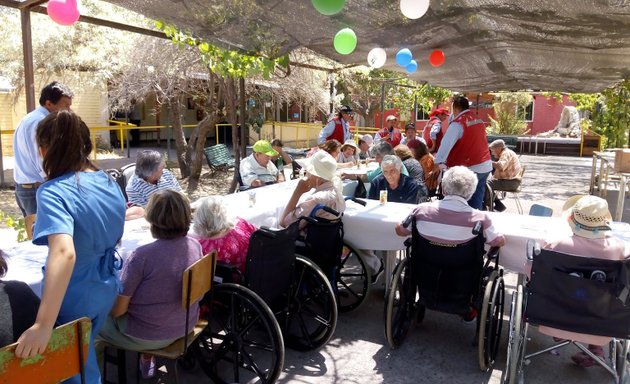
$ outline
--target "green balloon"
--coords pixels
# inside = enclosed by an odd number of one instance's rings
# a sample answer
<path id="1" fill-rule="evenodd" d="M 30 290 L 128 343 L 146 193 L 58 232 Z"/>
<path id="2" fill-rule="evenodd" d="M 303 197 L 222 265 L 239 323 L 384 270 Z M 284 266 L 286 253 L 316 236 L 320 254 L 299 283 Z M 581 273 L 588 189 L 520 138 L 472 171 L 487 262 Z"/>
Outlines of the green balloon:
<path id="1" fill-rule="evenodd" d="M 346 55 L 351 53 L 355 50 L 357 43 L 357 38 L 355 33 L 352 29 L 348 28 L 344 28 L 337 33 L 334 38 L 334 48 L 338 53 Z"/>
<path id="2" fill-rule="evenodd" d="M 313 5 L 317 11 L 324 15 L 330 16 L 339 13 L 343 8 L 345 4 L 345 0 L 312 0 Z"/>

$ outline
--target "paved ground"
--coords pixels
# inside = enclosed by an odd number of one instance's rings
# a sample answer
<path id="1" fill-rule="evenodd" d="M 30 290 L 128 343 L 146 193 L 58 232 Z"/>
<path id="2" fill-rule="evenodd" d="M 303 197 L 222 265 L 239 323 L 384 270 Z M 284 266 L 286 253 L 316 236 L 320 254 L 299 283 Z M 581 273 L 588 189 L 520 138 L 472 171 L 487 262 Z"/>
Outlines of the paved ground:
<path id="1" fill-rule="evenodd" d="M 362 384 L 377 383 L 499 383 L 505 363 L 507 316 L 504 325 L 504 333 L 500 349 L 500 358 L 491 372 L 481 372 L 477 366 L 477 350 L 470 345 L 475 332 L 474 326 L 463 323 L 456 317 L 429 312 L 421 325 L 411 331 L 405 342 L 399 349 L 393 350 L 387 346 L 383 329 L 384 290 L 379 281 L 365 305 L 354 312 L 340 316 L 335 335 L 329 344 L 317 351 L 303 353 L 287 350 L 283 372 L 278 382 L 285 383 L 358 383 Z M 526 214 L 533 203 L 543 204 L 552 208 L 555 216 L 559 215 L 564 200 L 574 194 L 587 194 L 591 160 L 578 158 L 522 155 L 521 160 L 527 167 L 521 192 L 519 196 Z M 547 354 L 532 360 L 526 371 L 527 383 L 607 383 L 612 381 L 602 368 L 583 369 L 573 365 L 568 357 L 575 351 L 570 347 L 558 356 Z M 189 383 L 210 382 L 198 369 L 183 374 L 180 382 Z M 551 344 L 551 339 L 534 333 L 530 344 L 539 346 Z M 509 303 L 516 276 L 509 273 L 506 277 L 508 292 L 505 300 Z M 513 198 L 509 195 L 505 202 L 509 211 L 516 212 Z M 162 378 L 151 382 L 164 382 Z"/>

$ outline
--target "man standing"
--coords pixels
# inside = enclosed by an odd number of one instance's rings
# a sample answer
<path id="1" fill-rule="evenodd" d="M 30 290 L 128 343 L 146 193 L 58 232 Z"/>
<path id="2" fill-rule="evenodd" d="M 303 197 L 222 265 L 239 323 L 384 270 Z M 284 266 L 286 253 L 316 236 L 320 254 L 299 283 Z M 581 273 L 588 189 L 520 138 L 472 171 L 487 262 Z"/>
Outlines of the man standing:
<path id="1" fill-rule="evenodd" d="M 402 137 L 400 130 L 396 127 L 397 121 L 397 117 L 393 115 L 389 115 L 386 119 L 386 127 L 380 130 L 375 134 L 374 139 L 374 145 L 382 141 L 389 143 L 391 146 L 393 148 L 400 144 Z"/>
<path id="2" fill-rule="evenodd" d="M 285 181 L 283 173 L 279 172 L 277 168 L 271 160 L 272 157 L 280 155 L 277 151 L 273 149 L 270 143 L 265 140 L 258 140 L 253 147 L 253 153 L 249 156 L 241 160 L 239 169 L 242 182 L 244 186 L 251 187 L 259 187 L 268 184 Z"/>
<path id="3" fill-rule="evenodd" d="M 425 127 L 423 131 L 423 136 L 425 143 L 426 143 L 430 153 L 434 153 L 438 151 L 443 136 L 442 129 L 442 123 L 449 115 L 448 111 L 444 108 L 440 107 L 431 112 L 429 116 L 430 118 Z"/>
<path id="4" fill-rule="evenodd" d="M 352 139 L 349 122 L 352 118 L 353 112 L 351 106 L 342 106 L 340 110 L 336 116 L 328 122 L 320 132 L 318 139 L 318 144 L 321 144 L 328 140 L 335 139 L 341 143 L 343 143 L 347 140 Z"/>
<path id="5" fill-rule="evenodd" d="M 468 202 L 471 207 L 477 209 L 482 209 L 486 182 L 488 176 L 492 170 L 492 163 L 488 149 L 484 122 L 480 119 L 473 117 L 469 109 L 469 100 L 463 96 L 455 96 L 453 100 L 451 121 L 439 147 L 435 161 L 434 172 L 456 166 L 466 166 L 477 175 L 478 181 L 475 192 Z"/>
<path id="6" fill-rule="evenodd" d="M 521 183 L 520 177 L 522 168 L 518 156 L 510 149 L 506 147 L 504 140 L 499 139 L 492 142 L 489 146 L 492 156 L 498 161 L 493 161 L 492 165 L 494 169 L 494 173 L 488 178 L 488 183 L 492 190 L 509 191 L 513 191 L 517 190 Z M 505 205 L 500 201 L 498 197 L 494 198 L 494 210 L 502 212 L 506 209 Z"/>
<path id="7" fill-rule="evenodd" d="M 20 122 L 15 131 L 13 145 L 15 158 L 14 173 L 14 180 L 16 184 L 15 194 L 17 203 L 24 217 L 35 214 L 37 210 L 36 195 L 37 188 L 46 180 L 42 165 L 42 160 L 36 140 L 36 132 L 38 123 L 50 113 L 63 109 L 70 109 L 72 102 L 73 94 L 68 87 L 55 81 L 47 85 L 42 89 L 39 101 L 40 106 L 26 115 Z"/>

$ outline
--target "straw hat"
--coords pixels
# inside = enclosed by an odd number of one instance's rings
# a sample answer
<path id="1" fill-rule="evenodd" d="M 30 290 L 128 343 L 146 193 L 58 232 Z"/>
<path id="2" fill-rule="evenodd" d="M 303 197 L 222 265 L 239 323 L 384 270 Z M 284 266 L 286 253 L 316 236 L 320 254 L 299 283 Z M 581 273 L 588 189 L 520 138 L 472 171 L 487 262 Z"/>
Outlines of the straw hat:
<path id="1" fill-rule="evenodd" d="M 324 151 L 320 150 L 315 153 L 311 158 L 306 170 L 310 174 L 316 176 L 329 181 L 333 179 L 336 175 L 337 163 L 335 159 L 331 155 Z"/>
<path id="2" fill-rule="evenodd" d="M 596 239 L 604 238 L 610 235 L 611 230 L 610 225 L 612 218 L 606 200 L 595 196 L 587 195 L 576 195 L 569 198 L 565 203 L 563 207 L 563 217 L 566 217 L 569 225 L 575 235 L 586 238 Z"/>

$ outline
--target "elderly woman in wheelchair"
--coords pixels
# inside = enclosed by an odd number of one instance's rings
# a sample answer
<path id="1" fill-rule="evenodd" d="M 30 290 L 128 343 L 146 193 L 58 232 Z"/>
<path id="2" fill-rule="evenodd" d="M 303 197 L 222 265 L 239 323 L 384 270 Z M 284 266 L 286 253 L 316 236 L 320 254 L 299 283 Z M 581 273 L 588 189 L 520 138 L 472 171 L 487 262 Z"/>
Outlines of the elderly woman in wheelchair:
<path id="1" fill-rule="evenodd" d="M 503 271 L 498 267 L 499 261 L 498 248 L 505 243 L 504 236 L 496 232 L 489 216 L 484 212 L 472 208 L 466 203 L 477 187 L 477 176 L 467 168 L 457 166 L 450 169 L 443 175 L 442 188 L 445 198 L 435 202 L 420 204 L 403 223 L 396 226 L 396 233 L 401 236 L 413 236 L 404 243 L 408 246 L 407 255 L 396 267 L 385 309 L 386 317 L 385 331 L 390 346 L 395 347 L 401 343 L 412 323 L 423 319 L 425 308 L 460 315 L 466 323 L 477 319 L 477 335 L 474 343 L 478 345 L 480 369 L 488 370 L 494 362 L 498 348 L 501 331 L 504 292 Z M 486 256 L 484 248 L 485 243 L 492 247 Z M 407 229 L 410 223 L 413 229 Z"/>
<path id="2" fill-rule="evenodd" d="M 612 338 L 627 339 L 630 334 L 630 304 L 628 297 L 630 270 L 629 251 L 622 240 L 611 237 L 611 215 L 606 201 L 596 196 L 574 196 L 565 202 L 563 216 L 567 219 L 572 235 L 548 242 L 542 249 L 532 241 L 528 244 L 528 259 L 533 262 L 525 282 L 521 276 L 512 300 L 510 321 L 507 368 L 504 377 L 506 383 L 523 383 L 523 362 L 532 357 L 572 344 L 580 350 L 570 357 L 574 363 L 585 368 L 600 365 L 609 371 L 619 383 L 623 382 L 628 344 L 627 340 L 617 341 Z M 536 325 L 541 333 L 552 336 L 557 344 L 525 356 L 528 325 Z M 610 348 L 610 366 L 606 362 L 603 346 L 608 344 Z"/>

